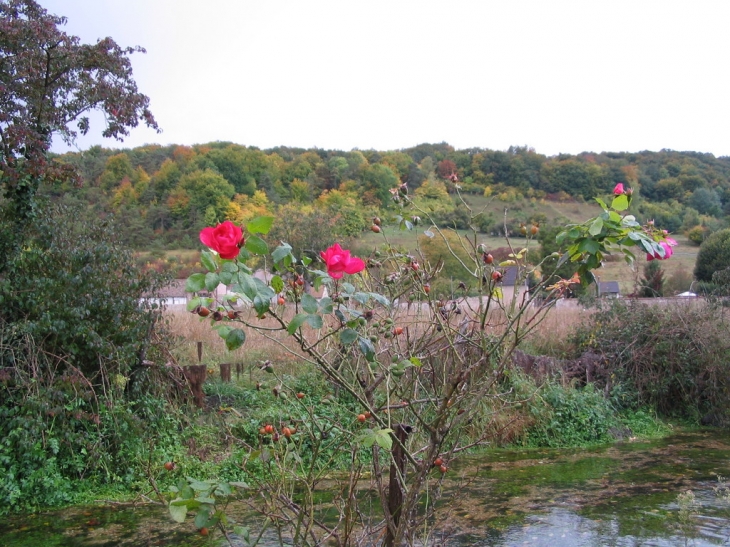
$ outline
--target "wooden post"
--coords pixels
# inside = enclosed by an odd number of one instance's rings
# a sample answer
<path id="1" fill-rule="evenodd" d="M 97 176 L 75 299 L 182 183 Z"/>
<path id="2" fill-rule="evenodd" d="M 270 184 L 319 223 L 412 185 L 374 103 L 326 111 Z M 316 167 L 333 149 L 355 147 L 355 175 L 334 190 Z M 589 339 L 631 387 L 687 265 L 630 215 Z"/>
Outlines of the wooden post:
<path id="1" fill-rule="evenodd" d="M 237 381 L 241 382 L 240 381 L 240 375 L 242 371 L 243 365 L 241 362 L 236 362 L 236 369 Z"/>
<path id="2" fill-rule="evenodd" d="M 183 373 L 189 384 L 192 392 L 195 404 L 200 408 L 204 408 L 204 399 L 203 386 L 206 376 L 206 365 L 190 365 L 188 366 L 182 367 Z"/>
<path id="3" fill-rule="evenodd" d="M 220 374 L 222 382 L 231 382 L 231 363 L 220 363 Z"/>
<path id="4" fill-rule="evenodd" d="M 198 363 L 200 364 L 202 360 L 203 344 L 203 342 L 202 341 L 198 341 L 197 344 L 197 349 Z"/>
<path id="5" fill-rule="evenodd" d="M 404 493 L 404 483 L 407 459 L 404 449 L 408 436 L 413 430 L 411 426 L 403 424 L 393 424 L 393 437 L 392 462 L 390 467 L 389 482 L 388 510 L 392 520 L 392 526 L 387 527 L 384 547 L 394 547 L 395 535 L 400 520 Z"/>

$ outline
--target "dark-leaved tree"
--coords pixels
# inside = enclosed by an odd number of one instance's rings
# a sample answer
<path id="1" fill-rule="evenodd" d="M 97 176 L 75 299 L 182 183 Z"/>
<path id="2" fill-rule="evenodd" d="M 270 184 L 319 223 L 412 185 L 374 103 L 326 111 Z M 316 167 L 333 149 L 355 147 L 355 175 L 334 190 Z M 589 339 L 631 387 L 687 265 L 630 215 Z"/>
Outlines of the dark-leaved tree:
<path id="1" fill-rule="evenodd" d="M 67 18 L 50 14 L 34 0 L 0 0 L 0 171 L 2 188 L 11 205 L 14 218 L 22 224 L 28 220 L 33 211 L 35 194 L 41 181 L 68 177 L 70 173 L 61 165 L 48 162 L 47 155 L 53 135 L 59 135 L 68 143 L 89 130 L 88 112 L 99 109 L 105 114 L 106 126 L 101 133 L 105 136 L 120 139 L 141 121 L 151 128 L 159 129 L 149 109 L 149 98 L 138 92 L 129 57 L 133 52 L 145 52 L 141 47 L 120 47 L 112 38 L 99 39 L 96 44 L 82 44 L 79 38 L 66 33 L 61 29 Z"/>

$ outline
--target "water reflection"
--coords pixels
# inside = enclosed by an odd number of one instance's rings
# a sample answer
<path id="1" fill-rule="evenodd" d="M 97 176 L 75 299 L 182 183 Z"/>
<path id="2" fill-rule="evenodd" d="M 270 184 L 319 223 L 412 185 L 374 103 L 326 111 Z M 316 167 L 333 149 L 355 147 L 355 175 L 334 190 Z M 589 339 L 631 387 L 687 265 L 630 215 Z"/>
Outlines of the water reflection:
<path id="1" fill-rule="evenodd" d="M 619 547 L 730 546 L 730 495 L 719 488 L 717 475 L 730 476 L 730 436 L 715 431 L 677 435 L 651 443 L 625 443 L 597 449 L 560 451 L 548 450 L 497 451 L 465 460 L 453 469 L 454 480 L 446 485 L 443 519 L 436 523 L 433 546 L 531 547 Z M 22 518 L 12 518 L 0 523 L 0 544 L 9 547 L 64 546 L 95 547 L 158 545 L 191 546 L 220 545 L 220 539 L 202 538 L 195 531 L 192 523 L 174 524 L 162 507 L 149 506 L 140 508 L 118 507 L 83 508 Z M 689 490 L 694 494 L 694 506 L 679 506 L 678 495 Z M 265 547 L 276 544 L 272 535 L 261 544 Z"/>
<path id="2" fill-rule="evenodd" d="M 550 546 L 583 547 L 607 546 L 656 547 L 687 545 L 699 547 L 730 544 L 730 500 L 719 487 L 717 475 L 727 476 L 730 465 L 730 436 L 716 433 L 694 433 L 675 436 L 652 443 L 626 443 L 589 451 L 546 452 L 542 451 L 507 453 L 483 463 L 479 473 L 484 479 L 471 492 L 479 502 L 462 501 L 462 511 L 455 512 L 450 536 L 444 543 L 451 546 L 464 545 L 499 547 L 526 546 Z M 694 492 L 695 505 L 682 513 L 676 497 L 687 490 Z"/>

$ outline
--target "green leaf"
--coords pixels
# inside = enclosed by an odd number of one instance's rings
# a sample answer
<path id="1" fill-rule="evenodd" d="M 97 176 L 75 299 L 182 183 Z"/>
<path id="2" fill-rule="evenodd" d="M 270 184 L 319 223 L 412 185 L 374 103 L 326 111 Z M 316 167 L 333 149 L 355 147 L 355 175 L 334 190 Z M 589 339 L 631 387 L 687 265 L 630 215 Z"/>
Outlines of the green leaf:
<path id="1" fill-rule="evenodd" d="M 216 262 L 215 257 L 212 252 L 206 251 L 201 252 L 201 264 L 210 272 L 214 272 L 217 270 L 217 266 Z"/>
<path id="2" fill-rule="evenodd" d="M 327 314 L 332 313 L 334 306 L 334 301 L 329 297 L 322 297 L 319 302 L 319 305 L 322 313 Z"/>
<path id="3" fill-rule="evenodd" d="M 201 496 L 194 499 L 202 505 L 214 505 L 216 501 L 214 498 L 207 496 Z"/>
<path id="4" fill-rule="evenodd" d="M 171 516 L 174 521 L 180 523 L 184 523 L 188 510 L 187 505 L 173 505 L 173 503 L 180 500 L 179 498 L 174 500 L 169 504 L 168 508 Z"/>
<path id="5" fill-rule="evenodd" d="M 277 295 L 268 285 L 258 278 L 254 278 L 254 282 L 256 286 L 258 296 L 259 296 L 263 299 L 271 300 Z"/>
<path id="6" fill-rule="evenodd" d="M 620 215 L 616 212 L 614 211 L 610 211 L 609 214 L 609 219 L 613 222 L 619 224 L 621 223 L 622 219 Z"/>
<path id="7" fill-rule="evenodd" d="M 202 273 L 197 273 L 191 275 L 186 281 L 186 292 L 198 292 L 204 290 L 205 286 L 205 280 L 206 274 Z"/>
<path id="8" fill-rule="evenodd" d="M 358 333 L 354 329 L 348 328 L 343 330 L 340 334 L 340 340 L 342 344 L 347 345 L 352 344 L 358 337 Z"/>
<path id="9" fill-rule="evenodd" d="M 228 260 L 223 262 L 221 269 L 223 271 L 233 273 L 237 273 L 239 269 L 238 264 L 237 262 L 233 261 L 228 261 Z"/>
<path id="10" fill-rule="evenodd" d="M 232 329 L 233 328 L 227 325 L 223 324 L 218 324 L 212 327 L 215 331 L 216 330 L 221 338 L 225 339 Z"/>
<path id="11" fill-rule="evenodd" d="M 309 314 L 303 313 L 298 313 L 293 317 L 291 321 L 287 327 L 287 332 L 291 335 L 295 333 L 302 325 L 306 320 Z"/>
<path id="12" fill-rule="evenodd" d="M 252 302 L 258 293 L 257 285 L 256 285 L 254 277 L 248 274 L 243 272 L 239 272 L 238 277 L 238 283 L 241 288 L 241 290 Z"/>
<path id="13" fill-rule="evenodd" d="M 623 211 L 627 209 L 629 205 L 628 197 L 624 193 L 619 195 L 615 196 L 611 204 L 611 208 L 617 211 Z"/>
<path id="14" fill-rule="evenodd" d="M 196 297 L 189 300 L 186 307 L 188 312 L 192 312 L 196 308 L 201 305 L 201 299 L 200 297 Z"/>
<path id="15" fill-rule="evenodd" d="M 202 528 L 207 527 L 210 513 L 209 508 L 203 507 L 197 512 L 194 523 L 197 529 L 201 529 Z"/>
<path id="16" fill-rule="evenodd" d="M 312 328 L 317 329 L 321 329 L 323 326 L 323 321 L 320 315 L 311 314 L 307 316 L 306 321 Z"/>
<path id="17" fill-rule="evenodd" d="M 578 251 L 593 254 L 595 254 L 600 249 L 599 243 L 592 239 L 587 238 L 579 243 L 578 247 Z"/>
<path id="18" fill-rule="evenodd" d="M 262 216 L 252 219 L 246 226 L 246 231 L 250 233 L 256 233 L 265 235 L 269 233 L 274 221 L 274 217 L 268 216 Z"/>
<path id="19" fill-rule="evenodd" d="M 414 356 L 413 356 L 409 358 L 409 360 L 413 366 L 417 367 L 421 367 L 422 365 L 422 363 L 420 359 Z"/>
<path id="20" fill-rule="evenodd" d="M 268 246 L 264 240 L 259 237 L 254 235 L 250 235 L 246 240 L 245 244 L 245 248 L 250 252 L 254 254 L 260 255 L 264 255 L 268 254 Z"/>
<path id="21" fill-rule="evenodd" d="M 317 312 L 318 308 L 317 300 L 314 297 L 307 293 L 304 293 L 301 298 L 301 303 L 303 311 L 304 311 L 310 314 L 313 314 Z"/>
<path id="22" fill-rule="evenodd" d="M 254 297 L 253 304 L 254 308 L 257 314 L 257 318 L 262 318 L 270 308 L 271 300 L 269 296 L 268 298 L 264 295 L 258 294 Z"/>
<path id="23" fill-rule="evenodd" d="M 288 256 L 291 256 L 292 247 L 286 243 L 282 243 L 273 251 L 272 256 L 274 262 L 277 263 L 281 262 L 281 260 Z"/>
<path id="24" fill-rule="evenodd" d="M 589 230 L 589 234 L 592 236 L 596 236 L 601 233 L 603 228 L 604 222 L 602 218 L 598 217 L 591 224 Z"/>
<path id="25" fill-rule="evenodd" d="M 237 349 L 243 345 L 246 339 L 246 336 L 244 331 L 240 329 L 231 329 L 225 337 L 226 348 L 230 351 Z"/>
<path id="26" fill-rule="evenodd" d="M 393 442 L 390 434 L 391 434 L 393 430 L 389 428 L 375 431 L 375 440 L 380 447 L 386 450 L 391 450 Z"/>
<path id="27" fill-rule="evenodd" d="M 356 442 L 360 444 L 366 448 L 370 448 L 375 442 L 375 433 L 371 428 L 367 428 L 357 437 Z"/>
<path id="28" fill-rule="evenodd" d="M 602 209 L 606 210 L 607 208 L 607 206 L 605 202 L 601 199 L 597 197 L 596 196 L 595 200 L 599 205 Z"/>
<path id="29" fill-rule="evenodd" d="M 205 288 L 210 292 L 214 292 L 220 283 L 220 279 L 218 274 L 214 272 L 210 272 L 205 275 Z"/>
<path id="30" fill-rule="evenodd" d="M 250 533 L 248 527 L 247 527 L 237 525 L 233 527 L 234 533 L 241 537 L 248 544 L 250 544 Z"/>
<path id="31" fill-rule="evenodd" d="M 278 275 L 276 275 L 272 277 L 271 282 L 271 286 L 273 290 L 277 293 L 280 293 L 284 288 L 284 282 L 282 278 Z"/>
<path id="32" fill-rule="evenodd" d="M 200 481 L 194 478 L 188 477 L 189 484 L 191 488 L 198 492 L 202 492 L 210 490 L 212 486 L 211 482 L 204 481 Z"/>
<path id="33" fill-rule="evenodd" d="M 361 336 L 358 340 L 359 347 L 361 351 L 365 357 L 368 362 L 373 362 L 375 358 L 375 348 L 371 341 L 367 338 Z"/>

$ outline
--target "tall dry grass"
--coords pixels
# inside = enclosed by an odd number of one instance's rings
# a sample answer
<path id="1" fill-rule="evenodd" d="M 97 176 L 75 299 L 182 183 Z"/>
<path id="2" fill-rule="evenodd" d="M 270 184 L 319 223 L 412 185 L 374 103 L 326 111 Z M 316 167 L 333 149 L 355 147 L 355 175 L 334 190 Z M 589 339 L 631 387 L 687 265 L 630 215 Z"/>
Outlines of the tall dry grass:
<path id="1" fill-rule="evenodd" d="M 306 358 L 291 337 L 285 331 L 277 330 L 279 324 L 269 316 L 259 320 L 251 309 L 242 311 L 242 319 L 256 326 L 256 329 L 233 323 L 225 323 L 243 329 L 246 334 L 246 342 L 242 347 L 232 352 L 228 351 L 223 340 L 211 326 L 211 321 L 180 309 L 172 309 L 165 313 L 171 331 L 178 341 L 172 353 L 180 366 L 198 364 L 198 342 L 202 342 L 203 349 L 201 363 L 213 365 L 226 362 L 241 363 L 246 367 L 255 367 L 265 360 L 269 360 L 281 367 L 284 373 L 296 374 L 306 362 Z M 567 343 L 570 333 L 592 313 L 577 304 L 551 308 L 540 321 L 535 321 L 532 330 L 525 340 L 530 351 L 541 354 L 558 355 L 568 351 Z M 430 309 L 425 303 L 399 307 L 392 316 L 395 325 L 404 328 L 405 336 L 416 337 L 422 335 L 426 326 L 433 320 Z M 491 312 L 486 326 L 496 337 L 503 332 L 506 321 L 504 313 L 498 309 Z M 459 301 L 458 305 L 462 314 L 456 316 L 455 324 L 473 317 L 478 304 Z M 286 319 L 291 319 L 295 313 L 294 306 L 278 307 Z M 392 344 L 398 344 L 398 339 L 387 340 L 382 338 L 375 345 L 381 350 Z M 304 330 L 311 342 L 315 341 L 317 333 L 305 325 Z M 376 314 L 373 321 L 384 318 Z"/>

